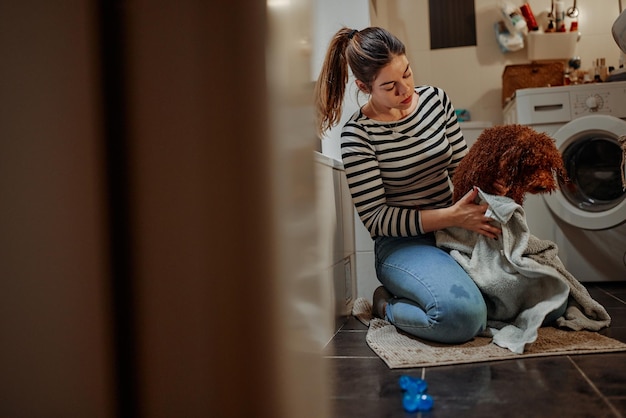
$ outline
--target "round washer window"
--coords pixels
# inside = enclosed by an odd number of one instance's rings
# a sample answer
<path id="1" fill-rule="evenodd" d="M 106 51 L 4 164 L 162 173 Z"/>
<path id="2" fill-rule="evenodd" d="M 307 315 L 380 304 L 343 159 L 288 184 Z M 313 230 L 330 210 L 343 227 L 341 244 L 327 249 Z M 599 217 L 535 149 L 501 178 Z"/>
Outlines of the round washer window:
<path id="1" fill-rule="evenodd" d="M 620 169 L 622 157 L 622 150 L 617 140 L 601 136 L 591 135 L 573 141 L 562 153 L 564 164 L 571 182 L 570 184 L 561 184 L 560 190 L 571 204 L 587 212 L 601 212 L 613 208 L 622 202 L 626 196 L 626 192 L 622 189 L 621 173 Z"/>

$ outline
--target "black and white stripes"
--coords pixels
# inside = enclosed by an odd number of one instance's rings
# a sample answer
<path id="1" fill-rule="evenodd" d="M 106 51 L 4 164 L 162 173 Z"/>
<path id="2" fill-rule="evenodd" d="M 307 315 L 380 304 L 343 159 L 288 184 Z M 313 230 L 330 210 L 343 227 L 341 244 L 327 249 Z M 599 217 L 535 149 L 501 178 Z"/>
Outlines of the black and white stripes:
<path id="1" fill-rule="evenodd" d="M 360 217 L 372 236 L 414 236 L 422 233 L 419 209 L 429 209 L 449 206 L 452 202 L 452 187 L 450 179 L 454 170 L 468 150 L 449 98 L 443 90 L 430 86 L 421 86 L 416 88 L 419 98 L 418 106 L 412 114 L 398 122 L 380 122 L 368 118 L 360 111 L 356 112 L 344 126 L 341 137 L 342 158 L 354 204 Z"/>

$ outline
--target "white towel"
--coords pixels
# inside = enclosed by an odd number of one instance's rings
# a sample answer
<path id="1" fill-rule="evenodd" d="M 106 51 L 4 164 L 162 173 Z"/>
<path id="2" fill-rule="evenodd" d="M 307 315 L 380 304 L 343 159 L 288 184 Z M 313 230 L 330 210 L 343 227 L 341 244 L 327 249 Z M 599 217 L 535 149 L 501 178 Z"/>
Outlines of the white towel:
<path id="1" fill-rule="evenodd" d="M 523 208 L 508 197 L 487 194 L 479 190 L 479 197 L 489 205 L 488 215 L 503 229 L 501 239 L 495 240 L 461 228 L 450 228 L 436 232 L 437 245 L 447 250 L 468 273 L 483 293 L 488 307 L 488 324 L 493 336 L 493 343 L 517 353 L 523 353 L 526 344 L 534 342 L 537 337 L 537 331 L 548 314 L 560 307 L 572 296 L 565 318 L 559 318 L 558 325 L 575 329 L 588 329 L 597 330 L 609 324 L 610 318 L 602 306 L 593 300 L 583 286 L 567 272 L 558 258 L 556 246 L 552 242 L 540 240 L 531 234 L 527 225 Z M 582 307 L 585 315 L 581 311 L 578 306 Z"/>

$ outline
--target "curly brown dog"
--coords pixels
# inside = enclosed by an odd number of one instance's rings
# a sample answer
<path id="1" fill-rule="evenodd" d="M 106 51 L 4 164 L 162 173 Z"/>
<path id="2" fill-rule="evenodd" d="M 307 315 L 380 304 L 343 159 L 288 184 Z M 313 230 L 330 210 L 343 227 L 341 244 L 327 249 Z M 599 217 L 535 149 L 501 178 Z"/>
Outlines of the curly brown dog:
<path id="1" fill-rule="evenodd" d="M 455 171 L 453 178 L 455 202 L 475 186 L 490 194 L 504 194 L 522 206 L 526 193 L 548 193 L 557 189 L 557 180 L 565 182 L 567 178 L 561 155 L 551 137 L 544 133 L 540 133 L 529 127 L 520 125 L 503 125 L 485 129 Z M 502 190 L 496 190 L 496 184 L 500 186 Z"/>

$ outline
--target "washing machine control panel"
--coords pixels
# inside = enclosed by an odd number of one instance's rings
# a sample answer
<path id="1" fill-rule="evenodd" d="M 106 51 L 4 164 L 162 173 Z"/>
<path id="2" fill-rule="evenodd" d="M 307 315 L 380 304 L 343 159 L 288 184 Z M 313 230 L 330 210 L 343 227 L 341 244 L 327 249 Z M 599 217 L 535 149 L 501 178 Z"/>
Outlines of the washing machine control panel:
<path id="1" fill-rule="evenodd" d="M 577 90 L 573 89 L 570 92 L 572 115 L 573 118 L 590 114 L 606 114 L 621 118 L 626 118 L 626 87 L 620 88 L 612 88 L 611 83 L 605 84 L 596 84 L 584 85 L 583 88 Z"/>
<path id="2" fill-rule="evenodd" d="M 604 99 L 599 95 L 595 94 L 591 96 L 590 96 L 585 100 L 585 104 L 588 110 L 592 112 L 597 111 L 603 108 L 604 103 Z"/>
<path id="3" fill-rule="evenodd" d="M 606 113 L 611 115 L 612 112 L 611 92 L 593 92 L 591 93 L 586 93 L 580 94 L 576 93 L 572 93 L 572 108 L 574 116 L 579 116 L 583 114 Z"/>
<path id="4" fill-rule="evenodd" d="M 515 98 L 504 107 L 503 116 L 505 123 L 517 123 L 529 125 L 548 124 L 561 124 L 586 115 L 603 114 L 626 119 L 626 81 L 615 82 L 521 89 L 516 91 Z"/>

